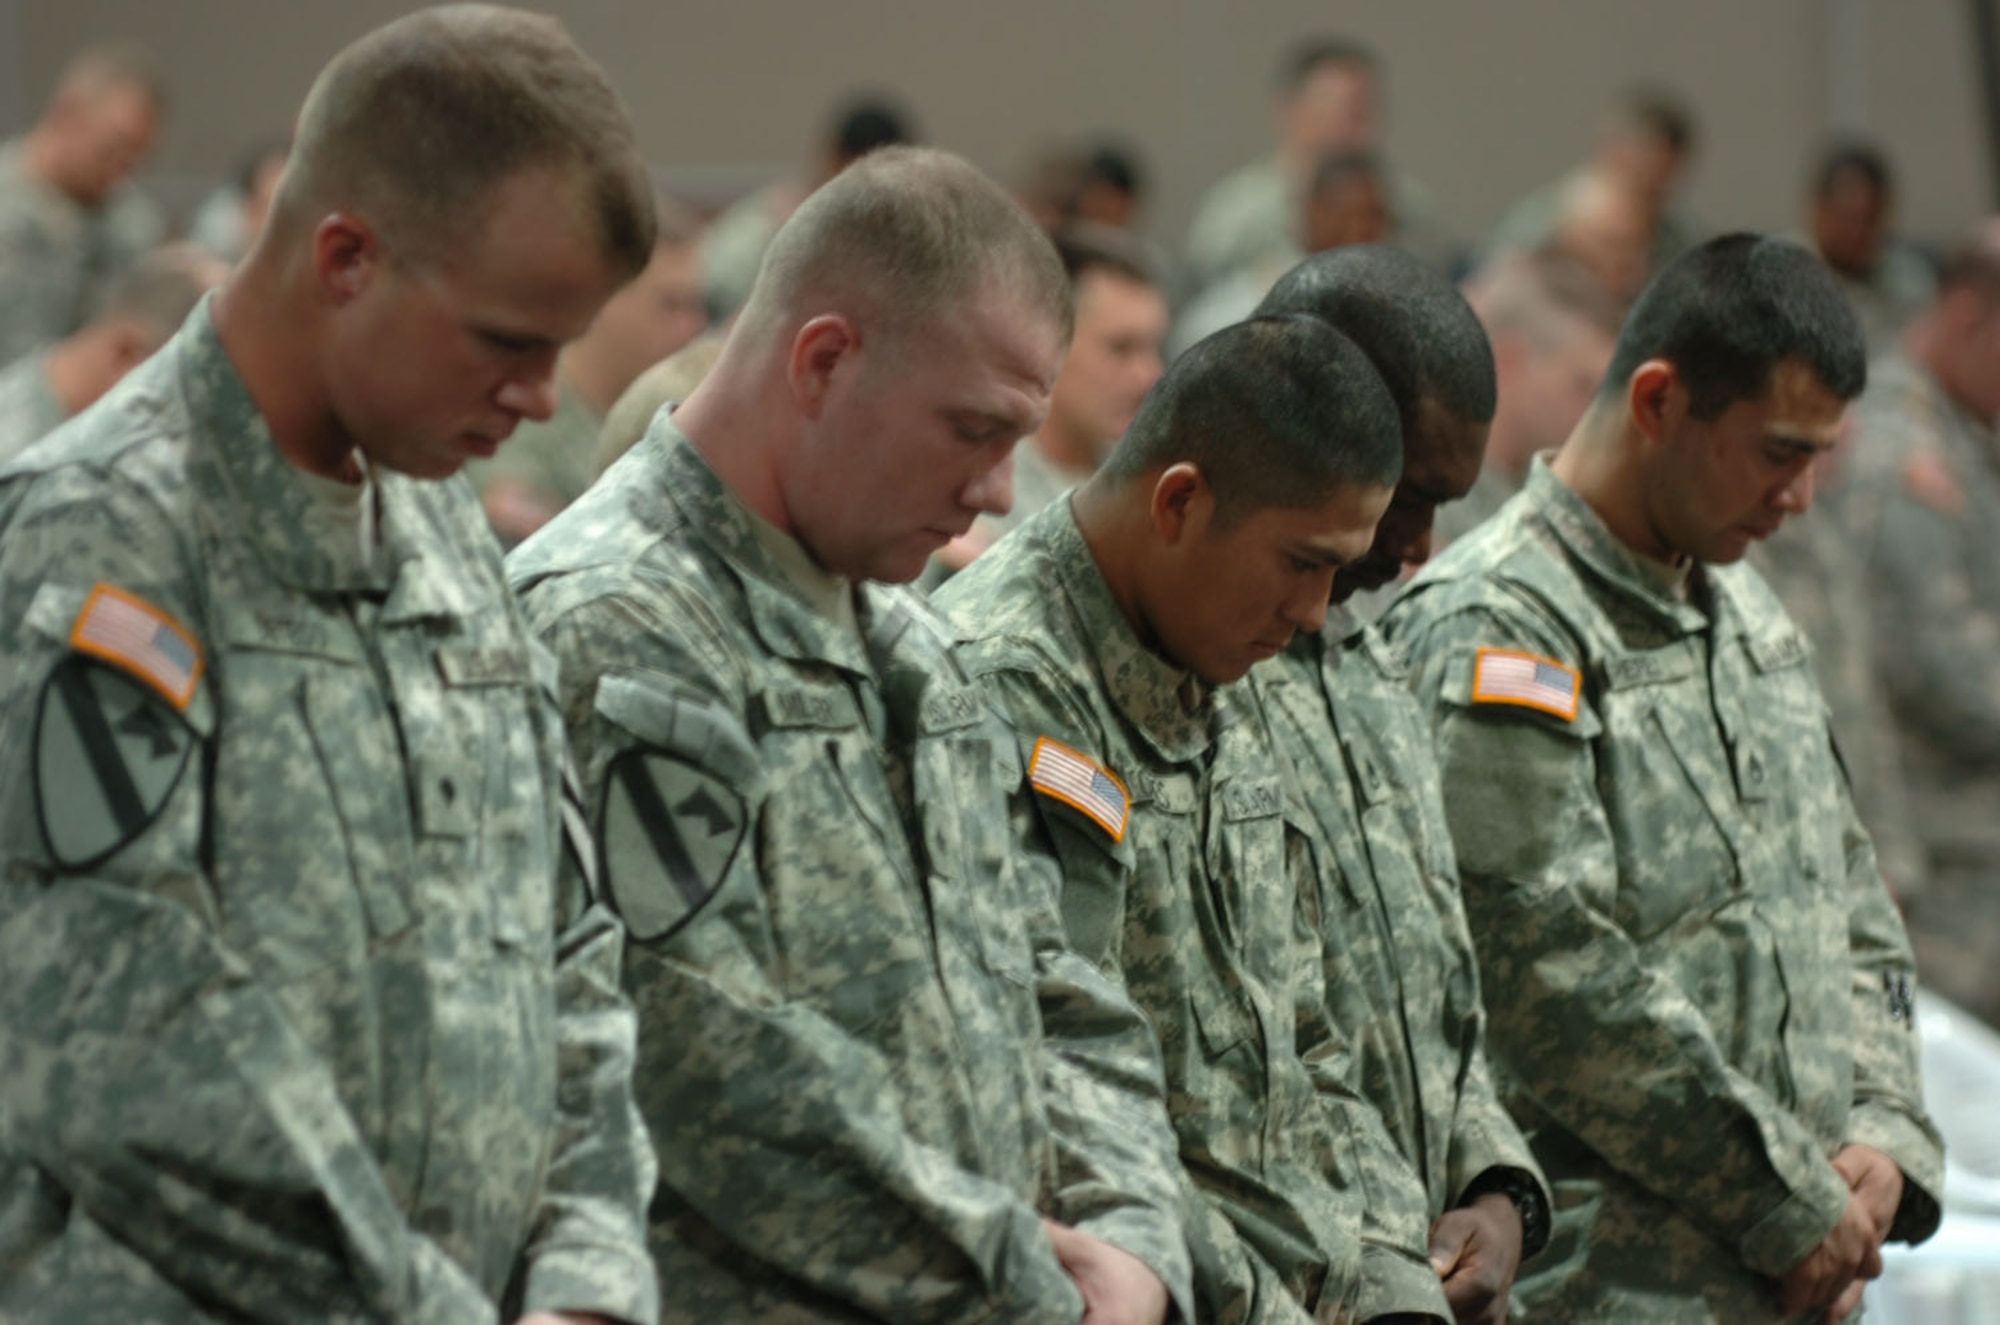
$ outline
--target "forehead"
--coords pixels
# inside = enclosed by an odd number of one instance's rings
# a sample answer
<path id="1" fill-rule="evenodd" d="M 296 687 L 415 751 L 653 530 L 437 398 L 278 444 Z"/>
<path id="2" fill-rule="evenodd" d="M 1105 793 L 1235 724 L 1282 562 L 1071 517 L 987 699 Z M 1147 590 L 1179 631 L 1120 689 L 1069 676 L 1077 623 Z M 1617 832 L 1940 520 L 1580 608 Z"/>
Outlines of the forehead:
<path id="1" fill-rule="evenodd" d="M 1783 360 L 1773 368 L 1769 385 L 1763 395 L 1753 400 L 1738 402 L 1731 410 L 1741 410 L 1767 433 L 1783 433 L 1817 439 L 1838 429 L 1846 404 L 1822 382 L 1815 371 L 1802 360 Z"/>
<path id="2" fill-rule="evenodd" d="M 1375 525 L 1393 496 L 1390 488 L 1364 484 L 1342 484 L 1322 503 L 1303 506 L 1268 506 L 1255 509 L 1235 525 L 1237 535 L 1245 540 L 1314 550 L 1351 560 L 1367 548 Z"/>
<path id="3" fill-rule="evenodd" d="M 1131 276 L 1107 267 L 1094 267 L 1084 271 L 1077 279 L 1075 286 L 1076 320 L 1080 325 L 1100 318 L 1127 317 L 1156 309 L 1165 312 L 1165 298 L 1152 286 Z"/>
<path id="4" fill-rule="evenodd" d="M 901 358 L 931 376 L 952 379 L 968 390 L 1007 389 L 1046 397 L 1057 375 L 1065 349 L 1055 316 L 1030 310 L 1021 301 L 1001 291 L 989 290 L 949 307 L 921 325 L 908 327 L 900 337 Z"/>

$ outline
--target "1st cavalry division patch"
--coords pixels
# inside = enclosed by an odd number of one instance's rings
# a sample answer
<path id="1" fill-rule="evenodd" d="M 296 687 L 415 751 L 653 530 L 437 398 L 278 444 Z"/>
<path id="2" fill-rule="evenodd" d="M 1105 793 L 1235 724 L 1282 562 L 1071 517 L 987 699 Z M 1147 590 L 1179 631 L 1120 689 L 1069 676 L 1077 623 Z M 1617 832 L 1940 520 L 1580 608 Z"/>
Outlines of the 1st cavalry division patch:
<path id="1" fill-rule="evenodd" d="M 641 749 L 619 756 L 610 764 L 604 793 L 601 868 L 612 904 L 635 941 L 648 942 L 668 936 L 692 919 L 720 886 L 746 835 L 749 813 L 741 795 L 720 778 L 679 757 Z"/>
<path id="2" fill-rule="evenodd" d="M 35 736 L 34 769 L 38 816 L 46 847 L 56 866 L 71 870 L 89 869 L 134 839 L 156 819 L 183 773 L 196 736 L 154 686 L 78 653 L 59 661 L 42 692 Z"/>

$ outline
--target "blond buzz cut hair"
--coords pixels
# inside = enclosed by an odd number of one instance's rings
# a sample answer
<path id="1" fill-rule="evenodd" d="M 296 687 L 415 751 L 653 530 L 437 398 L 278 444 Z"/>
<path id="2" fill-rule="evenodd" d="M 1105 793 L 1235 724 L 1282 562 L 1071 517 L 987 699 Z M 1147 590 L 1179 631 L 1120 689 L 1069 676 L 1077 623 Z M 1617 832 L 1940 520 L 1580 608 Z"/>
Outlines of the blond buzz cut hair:
<path id="1" fill-rule="evenodd" d="M 276 214 L 310 226 L 328 211 L 353 209 L 411 261 L 434 262 L 464 244 L 493 190 L 525 170 L 542 169 L 573 176 L 597 224 L 604 259 L 628 276 L 644 268 L 654 248 L 655 222 L 652 190 L 630 121 L 601 69 L 579 49 L 560 22 L 546 16 L 484 4 L 458 4 L 423 10 L 373 30 L 338 54 L 316 80 L 302 108 L 293 153 L 277 198 Z"/>
<path id="2" fill-rule="evenodd" d="M 777 233 L 768 249 L 742 320 L 749 328 L 774 328 L 790 318 L 836 311 L 896 334 L 926 328 L 969 299 L 996 287 L 1025 312 L 1048 319 L 1066 342 L 1074 324 L 1070 281 L 1051 241 L 1007 191 L 959 156 L 933 148 L 890 146 L 869 153 L 812 194 Z"/>

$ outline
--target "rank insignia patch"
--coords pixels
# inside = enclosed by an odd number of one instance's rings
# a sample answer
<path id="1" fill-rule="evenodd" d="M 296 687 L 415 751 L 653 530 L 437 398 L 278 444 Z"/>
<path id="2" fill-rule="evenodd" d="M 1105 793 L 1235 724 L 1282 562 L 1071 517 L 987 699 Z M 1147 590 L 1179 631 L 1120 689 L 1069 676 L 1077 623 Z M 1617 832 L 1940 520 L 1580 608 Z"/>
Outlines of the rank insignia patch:
<path id="1" fill-rule="evenodd" d="M 1029 771 L 1030 784 L 1040 794 L 1072 807 L 1100 826 L 1115 842 L 1123 839 L 1129 819 L 1130 795 L 1125 785 L 1106 768 L 1068 746 L 1043 735 L 1035 744 Z"/>
<path id="2" fill-rule="evenodd" d="M 607 777 L 602 828 L 601 872 L 613 906 L 636 942 L 665 938 L 690 921 L 721 885 L 748 832 L 748 812 L 742 796 L 721 779 L 680 758 L 653 751 L 634 751 L 612 761 Z"/>
<path id="3" fill-rule="evenodd" d="M 155 820 L 184 771 L 197 738 L 155 685 L 80 655 L 71 655 L 57 664 L 42 692 L 35 735 L 34 768 L 38 817 L 48 853 L 58 866 L 72 870 L 89 869 L 133 840 Z"/>
<path id="4" fill-rule="evenodd" d="M 1475 703 L 1511 705 L 1539 710 L 1568 721 L 1575 719 L 1580 691 L 1580 672 L 1560 662 L 1530 653 L 1486 647 L 1479 648 L 1473 678 L 1472 698 Z"/>

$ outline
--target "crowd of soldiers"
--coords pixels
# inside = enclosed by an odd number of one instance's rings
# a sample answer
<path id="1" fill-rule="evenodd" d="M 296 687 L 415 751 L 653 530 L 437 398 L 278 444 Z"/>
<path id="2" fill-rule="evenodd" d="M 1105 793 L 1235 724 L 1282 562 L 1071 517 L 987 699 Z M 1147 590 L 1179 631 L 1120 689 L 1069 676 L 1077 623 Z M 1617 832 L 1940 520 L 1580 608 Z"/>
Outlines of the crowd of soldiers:
<path id="1" fill-rule="evenodd" d="M 79 56 L 35 126 L 0 154 L 0 692 L 0 1321 L 1220 1323 L 1816 1322 L 1851 1319 L 1890 1242 L 1921 1243 L 1941 1222 L 1944 1146 L 1921 1101 L 1915 979 L 2000 1021 L 2000 436 L 2000 228 L 1978 227 L 1936 267 L 1889 240 L 1890 180 L 1878 152 L 1842 143 L 1813 175 L 1808 234 L 1701 236 L 1673 201 L 1695 142 L 1686 111 L 1653 91 L 1620 101 L 1588 162 L 1514 209 L 1473 264 L 1454 254 L 1430 193 L 1381 153 L 1375 58 L 1350 42 L 1312 42 L 1285 63 L 1276 151 L 1215 186 L 1178 261 L 1132 234 L 1140 173 L 1109 145 L 1052 156 L 1011 192 L 873 103 L 843 114 L 823 156 L 703 225 L 657 195 L 617 95 L 557 22 L 517 10 L 454 4 L 378 27 L 325 66 L 283 146 L 263 145 L 174 244 L 131 182 L 166 109 L 157 71 L 122 46 Z"/>

